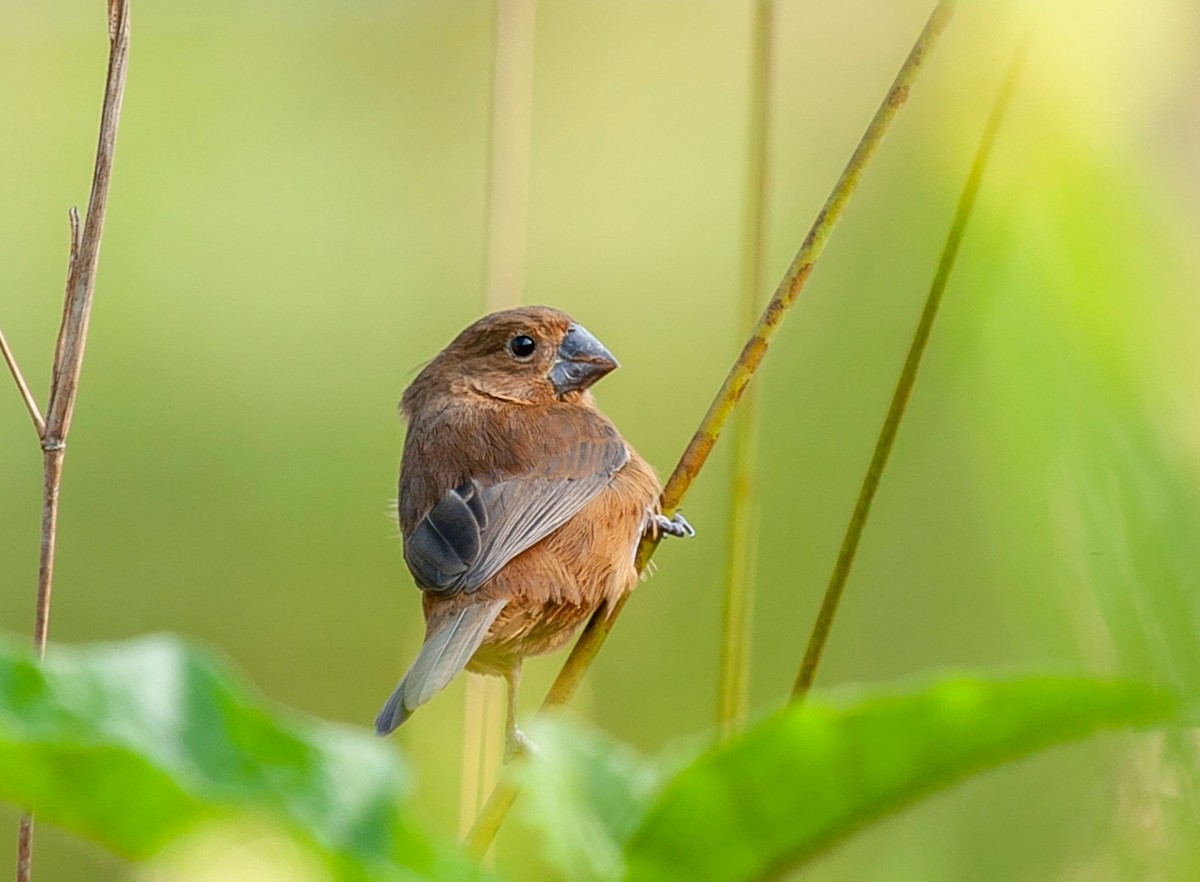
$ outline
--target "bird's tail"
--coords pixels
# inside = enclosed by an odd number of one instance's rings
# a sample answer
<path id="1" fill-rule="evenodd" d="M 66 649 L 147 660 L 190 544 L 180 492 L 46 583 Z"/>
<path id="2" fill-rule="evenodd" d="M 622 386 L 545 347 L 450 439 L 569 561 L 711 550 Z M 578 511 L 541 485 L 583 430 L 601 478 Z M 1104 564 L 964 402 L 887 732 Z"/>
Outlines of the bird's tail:
<path id="1" fill-rule="evenodd" d="M 375 722 L 376 733 L 381 736 L 387 735 L 408 719 L 414 710 L 444 688 L 466 665 L 486 635 L 507 600 L 499 599 L 483 603 L 469 604 L 460 612 L 427 637 L 413 663 L 378 715 Z"/>

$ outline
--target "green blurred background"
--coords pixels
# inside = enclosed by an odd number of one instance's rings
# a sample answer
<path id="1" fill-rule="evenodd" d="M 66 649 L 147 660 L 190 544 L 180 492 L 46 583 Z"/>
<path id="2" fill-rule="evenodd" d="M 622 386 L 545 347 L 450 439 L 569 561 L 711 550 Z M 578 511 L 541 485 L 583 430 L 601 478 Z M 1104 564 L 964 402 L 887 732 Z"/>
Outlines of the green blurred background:
<path id="1" fill-rule="evenodd" d="M 418 366 L 483 310 L 493 8 L 488 2 L 141 1 L 134 4 L 132 57 L 88 354 L 66 468 L 52 640 L 79 643 L 169 629 L 218 648 L 277 702 L 366 726 L 421 641 L 420 607 L 387 515 L 403 436 L 394 405 Z M 1055 668 L 1140 675 L 1200 693 L 1200 303 L 1200 173 L 1200 5 L 1193 0 L 1078 2 L 1046 5 L 817 683 L 881 682 L 947 667 Z M 746 1 L 541 0 L 536 25 L 526 301 L 562 306 L 602 338 L 624 366 L 597 390 L 602 405 L 642 453 L 667 474 L 736 353 L 751 7 Z M 997 0 L 963 4 L 765 364 L 752 708 L 762 714 L 785 697 L 991 100 L 1025 22 L 1026 8 Z M 1200 873 L 1200 762 L 1192 736 L 1111 736 L 996 771 L 895 817 L 828 855 L 805 878 L 824 880 L 1195 879 Z M 68 206 L 86 199 L 106 50 L 100 0 L 0 4 L 0 321 L 43 402 L 65 271 Z M 729 493 L 727 451 L 720 446 L 683 506 L 701 538 L 664 546 L 575 703 L 575 710 L 645 751 L 701 736 L 712 728 Z M 768 280 L 777 281 L 931 7 L 929 1 L 779 4 L 771 135 Z M 0 393 L 0 630 L 31 631 L 39 529 L 40 455 L 15 390 Z M 419 813 L 449 836 L 457 825 L 464 684 L 458 681 L 394 739 L 419 772 Z M 130 879 L 132 867 L 45 825 L 38 829 L 36 879 Z M 502 834 L 496 866 L 514 880 L 540 876 L 536 841 L 516 823 Z M 523 703 L 532 709 L 559 665 L 551 658 L 528 665 Z M 0 873 L 15 855 L 16 811 L 0 809 Z"/>

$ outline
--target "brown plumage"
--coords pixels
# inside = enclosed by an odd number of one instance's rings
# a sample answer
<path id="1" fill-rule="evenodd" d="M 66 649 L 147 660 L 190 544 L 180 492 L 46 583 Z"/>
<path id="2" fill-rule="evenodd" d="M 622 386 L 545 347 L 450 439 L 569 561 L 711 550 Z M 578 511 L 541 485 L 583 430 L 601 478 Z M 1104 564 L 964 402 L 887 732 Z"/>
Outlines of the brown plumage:
<path id="1" fill-rule="evenodd" d="M 542 306 L 494 312 L 468 327 L 425 367 L 406 391 L 400 407 L 409 424 L 401 466 L 399 516 L 406 560 L 422 593 L 427 635 L 420 653 L 375 722 L 380 735 L 389 733 L 464 668 L 507 678 L 509 685 L 509 753 L 525 743 L 515 723 L 515 695 L 522 659 L 561 648 L 603 601 L 614 601 L 635 586 L 634 550 L 646 529 L 690 536 L 686 521 L 665 519 L 658 510 L 659 483 L 653 471 L 597 408 L 587 387 L 618 366 L 614 358 L 593 336 L 560 311 Z"/>

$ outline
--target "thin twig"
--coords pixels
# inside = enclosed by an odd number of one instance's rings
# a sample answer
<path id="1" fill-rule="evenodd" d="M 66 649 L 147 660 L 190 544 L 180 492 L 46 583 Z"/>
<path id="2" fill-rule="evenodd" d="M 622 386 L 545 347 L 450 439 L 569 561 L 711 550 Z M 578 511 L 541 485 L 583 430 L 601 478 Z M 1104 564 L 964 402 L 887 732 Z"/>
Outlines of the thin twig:
<path id="1" fill-rule="evenodd" d="M 100 247 L 118 123 L 126 75 L 129 31 L 128 0 L 110 0 L 118 5 L 118 22 L 111 48 L 94 173 L 86 218 L 70 267 L 63 321 L 56 350 L 55 369 L 46 417 L 48 441 L 63 441 L 69 430 L 83 358 Z"/>
<path id="2" fill-rule="evenodd" d="M 925 349 L 974 204 L 983 174 L 991 154 L 997 132 L 1025 59 L 1028 43 L 1027 37 L 1018 50 L 1002 83 L 988 118 L 967 179 L 964 185 L 941 257 L 915 333 L 908 352 L 864 479 L 814 625 L 792 693 L 792 700 L 802 700 L 811 687 L 870 512 L 872 503 L 910 397 Z"/>
<path id="3" fill-rule="evenodd" d="M 0 350 L 12 376 L 33 423 L 39 439 L 45 434 L 45 423 L 31 391 L 20 369 L 13 353 L 5 337 L 2 329 L 0 329 Z"/>
<path id="4" fill-rule="evenodd" d="M 751 385 L 742 396 L 740 415 L 730 426 L 732 470 L 731 474 L 729 551 L 722 609 L 722 634 L 716 712 L 717 729 L 722 736 L 730 736 L 743 726 L 748 710 L 748 701 L 752 611 L 755 579 L 758 499 L 755 477 L 760 430 L 758 385 Z M 773 0 L 756 0 L 751 60 L 746 191 L 746 223 L 742 248 L 741 317 L 737 331 L 743 337 L 752 333 L 760 308 L 764 266 L 770 94 L 772 64 Z"/>
<path id="5" fill-rule="evenodd" d="M 59 496 L 66 441 L 69 432 L 84 353 L 98 261 L 117 130 L 126 77 L 129 37 L 128 0 L 108 0 L 108 30 L 110 50 L 97 150 L 86 219 L 81 233 L 77 211 L 71 210 L 71 245 L 62 323 L 56 343 L 50 394 L 41 439 L 44 463 L 43 507 L 34 644 L 39 657 L 45 655 L 53 581 Z M 31 875 L 33 816 L 26 812 L 20 820 L 16 882 L 29 882 Z"/>
<path id="6" fill-rule="evenodd" d="M 660 503 L 665 514 L 673 514 L 709 455 L 721 431 L 766 352 L 768 345 L 797 297 L 854 190 L 900 107 L 906 102 L 911 86 L 940 34 L 948 24 L 956 4 L 955 0 L 939 0 L 883 101 L 871 121 L 764 312 L 664 488 Z M 542 705 L 543 709 L 563 704 L 569 699 L 604 642 L 628 598 L 626 594 L 611 607 L 603 606 L 593 615 L 572 650 Z M 511 777 L 505 776 L 485 805 L 465 842 L 471 855 L 481 856 L 489 847 L 518 793 Z M 642 571 L 654 552 L 660 539 L 646 536 L 638 548 L 637 567 Z"/>

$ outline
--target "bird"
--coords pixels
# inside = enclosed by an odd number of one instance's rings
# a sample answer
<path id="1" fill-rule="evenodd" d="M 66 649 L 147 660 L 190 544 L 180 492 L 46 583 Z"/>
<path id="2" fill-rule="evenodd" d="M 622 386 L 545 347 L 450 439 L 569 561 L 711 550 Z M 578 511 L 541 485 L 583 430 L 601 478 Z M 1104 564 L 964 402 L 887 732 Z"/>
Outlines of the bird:
<path id="1" fill-rule="evenodd" d="M 492 312 L 469 325 L 423 368 L 403 393 L 400 410 L 408 426 L 402 453 L 397 510 L 405 562 L 421 592 L 426 631 L 420 651 L 375 720 L 376 734 L 389 735 L 463 670 L 503 677 L 507 683 L 506 758 L 512 758 L 534 747 L 518 726 L 516 706 L 523 659 L 561 649 L 602 604 L 613 604 L 638 583 L 634 554 L 644 533 L 689 537 L 696 533 L 679 512 L 668 518 L 659 508 L 660 483 L 652 467 L 629 445 L 597 406 L 589 388 L 620 365 L 595 336 L 563 311 L 541 305 Z"/>

